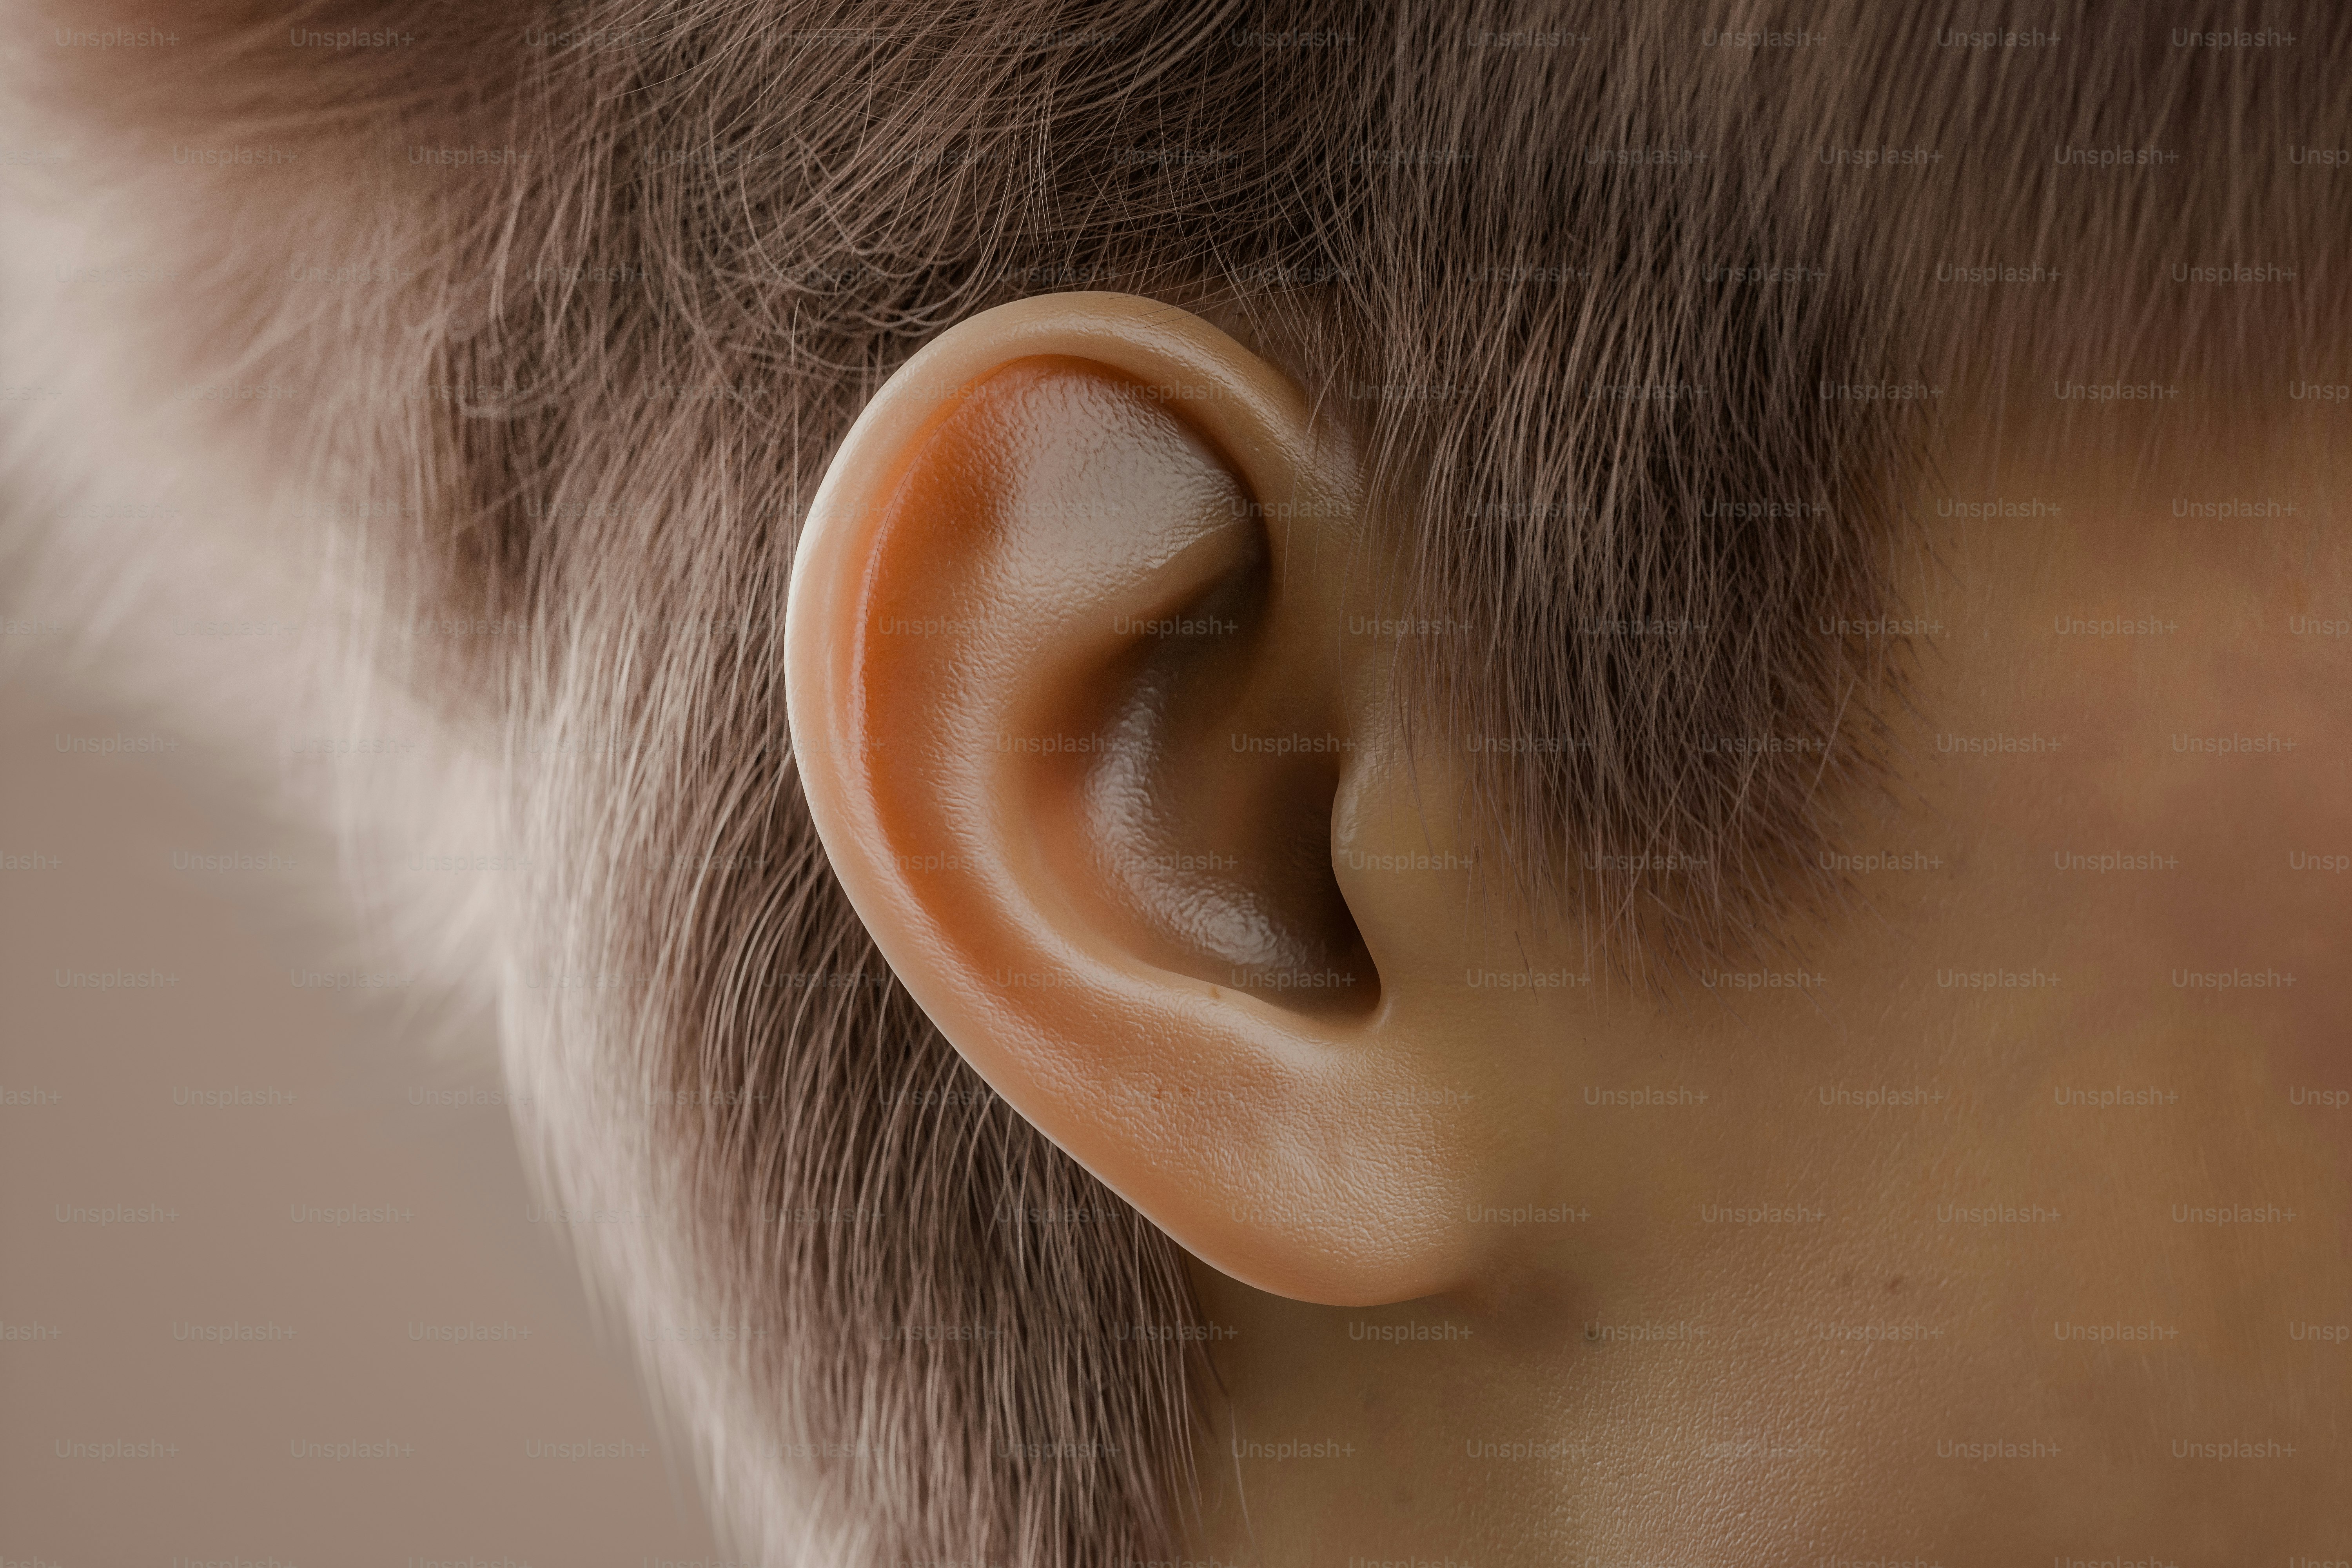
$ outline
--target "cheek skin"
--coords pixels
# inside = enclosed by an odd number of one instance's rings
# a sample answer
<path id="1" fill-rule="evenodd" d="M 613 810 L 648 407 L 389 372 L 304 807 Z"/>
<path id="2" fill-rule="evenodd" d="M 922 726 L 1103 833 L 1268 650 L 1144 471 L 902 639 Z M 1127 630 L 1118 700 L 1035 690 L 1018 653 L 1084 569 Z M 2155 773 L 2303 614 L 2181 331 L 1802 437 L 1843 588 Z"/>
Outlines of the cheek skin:
<path id="1" fill-rule="evenodd" d="M 2148 1111 L 2138 1133 L 2173 1147 L 2167 1203 L 2307 1203 L 2306 1222 L 2280 1235 L 2341 1253 L 2352 1237 L 2352 1111 L 2290 1103 L 2291 1093 L 2352 1089 L 2352 991 L 2339 951 L 2352 929 L 2352 875 L 2294 867 L 2291 857 L 2352 856 L 2352 640 L 2294 633 L 2296 619 L 2346 615 L 2342 554 L 2305 522 L 2175 521 L 2162 500 L 2121 504 L 2093 491 L 2066 510 L 2084 522 L 2037 538 L 1987 530 L 1958 544 L 1968 580 L 2001 586 L 1978 599 L 1957 657 L 1952 724 L 2064 738 L 2059 752 L 1946 768 L 2000 786 L 1974 806 L 1956 792 L 1949 809 L 1973 822 L 2006 862 L 2020 916 L 2045 931 L 2067 979 L 2071 1038 L 2051 1049 L 2086 1087 L 2147 1084 L 2181 1093 L 2178 1115 Z M 2155 856 L 2161 869 L 2062 870 L 2053 854 Z M 2152 621 L 2166 629 L 2103 637 L 2057 626 L 2111 617 Z M 2220 753 L 2196 748 L 2225 736 L 2279 748 Z M 2196 984 L 2221 974 L 2268 979 L 2268 985 Z M 2086 1115 L 2084 1133 L 2102 1136 L 2111 1113 Z"/>
<path id="2" fill-rule="evenodd" d="M 2160 770 L 2177 776 L 2165 809 L 2200 854 L 2199 896 L 2168 909 L 2185 964 L 2201 954 L 2241 954 L 2240 966 L 2294 974 L 2294 985 L 2265 994 L 2261 1012 L 2276 1019 L 2274 1076 L 2283 1093 L 2289 1085 L 2341 1089 L 2352 1084 L 2347 1029 L 2352 1021 L 2340 951 L 2352 928 L 2352 879 L 2311 863 L 2352 855 L 2352 771 L 2347 768 L 2347 737 L 2352 737 L 2352 663 L 2342 645 L 2289 633 L 2290 613 L 2276 607 L 2279 593 L 2260 616 L 2263 629 L 2210 658 L 2213 732 L 2293 740 L 2294 751 L 2217 759 L 2168 752 Z"/>
<path id="3" fill-rule="evenodd" d="M 1828 1143 L 1829 1116 L 1811 1109 L 1776 1126 L 1780 1158 L 1821 1161 L 1804 1173 L 1887 1220 L 1835 1268 L 1818 1272 L 1806 1312 L 1828 1320 L 1865 1312 L 1864 1286 L 1885 1314 L 1939 1324 L 1949 1340 L 1906 1360 L 1818 1347 L 1813 1388 L 1843 1374 L 1874 1394 L 1874 1441 L 1888 1455 L 1932 1454 L 1937 1439 L 1979 1429 L 2045 1436 L 2064 1452 L 2048 1466 L 2005 1476 L 2000 1515 L 1965 1539 L 2048 1542 L 2101 1521 L 2139 1521 L 2188 1550 L 2210 1528 L 2256 1535 L 2341 1515 L 2321 1500 L 2312 1462 L 2215 1477 L 2173 1465 L 2168 1444 L 2209 1426 L 2317 1433 L 2302 1414 L 2352 1394 L 2341 1352 L 2289 1341 L 2290 1321 L 2338 1322 L 2349 1290 L 2346 1216 L 2352 1214 L 2352 1112 L 2289 1103 L 2292 1088 L 2352 1089 L 2340 946 L 2352 924 L 2352 877 L 2290 869 L 2289 852 L 2352 854 L 2344 736 L 2352 735 L 2352 670 L 2342 645 L 2289 634 L 2289 616 L 2333 613 L 2340 561 L 2289 574 L 2292 552 L 2242 526 L 2170 520 L 2167 503 L 2122 505 L 2125 485 L 2086 482 L 2063 498 L 2065 526 L 1956 525 L 1937 551 L 1947 568 L 1905 773 L 1923 808 L 1885 825 L 1891 849 L 1938 852 L 1948 868 L 1864 885 L 1873 910 L 1831 959 L 1836 1036 L 1853 1041 L 1839 1070 L 1856 1079 L 1949 1087 L 1953 1103 Z M 2091 1351 L 2053 1339 L 2054 1322 L 2175 1325 L 2179 1338 L 2155 1349 Z M 1968 1479 L 1923 1464 L 1890 1494 L 1857 1493 L 1854 1518 L 1879 1514 L 1901 1496 L 1936 1514 Z M 1938 1204 L 2043 1205 L 2064 1217 L 2044 1227 L 1931 1223 Z M 2295 1219 L 2226 1227 L 2176 1220 L 2175 1205 L 2270 1205 Z M 2055 983 L 2015 991 L 1945 988 L 1941 971 L 2044 971 Z M 2295 749 L 2223 755 L 2174 748 L 2173 736 L 2293 739 Z M 2173 980 L 2236 971 L 2295 977 L 2294 985 L 2221 989 Z M 2079 1108 L 2067 1094 L 2121 1089 L 2161 1097 L 2147 1107 Z M 2150 856 L 2158 868 L 2092 870 L 2053 857 Z M 2074 622 L 2152 618 L 2169 630 L 2095 637 Z M 2037 748 L 1973 755 L 1952 742 L 2000 737 Z M 1751 1394 L 1767 1406 L 1799 1384 L 1764 1381 Z M 1832 1077 L 1819 1043 L 1797 1054 L 1817 1077 Z"/>

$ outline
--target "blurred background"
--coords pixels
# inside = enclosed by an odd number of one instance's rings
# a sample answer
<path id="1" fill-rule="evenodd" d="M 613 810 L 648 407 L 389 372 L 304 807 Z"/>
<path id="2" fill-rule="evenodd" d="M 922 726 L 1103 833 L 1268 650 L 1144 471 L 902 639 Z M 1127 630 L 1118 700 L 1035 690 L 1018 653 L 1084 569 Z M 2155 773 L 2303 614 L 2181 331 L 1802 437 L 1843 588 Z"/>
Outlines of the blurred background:
<path id="1" fill-rule="evenodd" d="M 402 988 L 296 985 L 297 974 L 352 971 L 356 939 L 334 891 L 331 846 L 294 837 L 209 763 L 201 739 L 99 704 L 69 677 L 19 659 L 0 671 L 0 1563 L 59 1565 L 567 1564 L 719 1564 L 691 1477 L 667 1461 L 625 1345 L 627 1325 L 600 1335 L 560 1230 L 528 1195 L 485 1026 L 455 1039 Z M 176 750 L 74 750 L 72 738 L 149 737 Z M 156 983 L 107 986 L 108 973 Z"/>

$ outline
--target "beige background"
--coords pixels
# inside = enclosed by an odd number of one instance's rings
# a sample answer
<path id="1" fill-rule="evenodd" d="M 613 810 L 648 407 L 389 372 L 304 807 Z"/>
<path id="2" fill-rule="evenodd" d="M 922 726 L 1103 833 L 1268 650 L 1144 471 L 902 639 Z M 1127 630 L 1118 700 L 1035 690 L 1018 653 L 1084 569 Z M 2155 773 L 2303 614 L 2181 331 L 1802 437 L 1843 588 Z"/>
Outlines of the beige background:
<path id="1" fill-rule="evenodd" d="M 236 799 L 195 744 L 164 756 L 60 752 L 53 737 L 157 728 L 29 685 L 21 669 L 0 679 L 0 1562 L 87 1565 L 231 1563 L 324 1564 L 719 1563 L 689 1476 L 665 1458 L 618 1330 L 600 1338 L 558 1228 L 533 1215 L 484 1039 L 456 1054 L 427 1048 L 428 1021 L 398 1005 L 292 986 L 290 970 L 346 967 L 352 932 L 314 912 L 327 861 Z M 161 970 L 177 984 L 116 993 L 58 985 L 57 971 Z M 174 870 L 172 852 L 277 854 L 299 870 Z M 292 1097 L 290 1104 L 174 1104 L 174 1091 L 237 1089 Z M 392 1209 L 403 1217 L 342 1225 L 296 1222 L 294 1207 Z M 296 1443 L 394 1445 L 394 1458 L 295 1458 Z M 58 1457 L 59 1445 L 163 1444 L 155 1458 Z M 110 1205 L 157 1207 L 171 1218 L 101 1226 L 71 1215 Z M 532 1445 L 623 1445 L 619 1458 L 532 1458 Z M 460 1326 L 492 1331 L 472 1342 L 417 1336 Z"/>

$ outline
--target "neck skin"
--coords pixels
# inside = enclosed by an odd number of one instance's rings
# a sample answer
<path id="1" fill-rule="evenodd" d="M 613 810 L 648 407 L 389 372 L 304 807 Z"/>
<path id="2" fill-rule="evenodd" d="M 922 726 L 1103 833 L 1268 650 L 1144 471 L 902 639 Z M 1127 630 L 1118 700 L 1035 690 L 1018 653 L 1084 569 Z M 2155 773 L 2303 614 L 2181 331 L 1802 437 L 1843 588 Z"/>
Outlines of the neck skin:
<path id="1" fill-rule="evenodd" d="M 1276 1299 L 1194 1267 L 1218 1378 L 1197 1452 L 1205 1507 L 1188 1555 L 1234 1564 L 1905 1560 L 2341 1556 L 2352 1529 L 2330 1417 L 2352 1394 L 2344 1303 L 2351 1296 L 2352 1068 L 2342 1052 L 2352 988 L 2331 942 L 2352 924 L 2352 879 L 2324 866 L 2352 852 L 2352 562 L 2325 520 L 2341 472 L 2303 425 L 2342 414 L 2286 405 L 2264 443 L 2198 441 L 2092 415 L 2069 432 L 2067 462 L 1954 462 L 1949 495 L 1922 497 L 1938 566 L 1916 577 L 1923 657 L 1902 800 L 1851 834 L 1851 850 L 1895 858 L 1854 875 L 1855 903 L 1793 960 L 1742 965 L 1811 977 L 1793 985 L 1689 984 L 1663 1002 L 1605 984 L 1529 994 L 1512 1027 L 1461 1041 L 1470 1090 L 1538 1099 L 1558 1136 L 1519 1152 L 1528 1178 L 1496 1266 L 1468 1290 L 1387 1308 L 1333 1308 Z M 1951 497 L 2054 505 L 2026 518 L 1965 516 Z M 2212 515 L 2229 500 L 2293 504 L 2293 514 Z M 1584 966 L 1572 939 L 1533 961 Z"/>

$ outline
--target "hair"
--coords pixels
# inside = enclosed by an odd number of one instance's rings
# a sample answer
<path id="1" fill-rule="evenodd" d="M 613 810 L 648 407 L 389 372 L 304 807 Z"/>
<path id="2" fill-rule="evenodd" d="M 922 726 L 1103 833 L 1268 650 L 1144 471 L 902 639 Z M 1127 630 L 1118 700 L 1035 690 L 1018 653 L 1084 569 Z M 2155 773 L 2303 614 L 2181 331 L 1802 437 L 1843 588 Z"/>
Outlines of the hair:
<path id="1" fill-rule="evenodd" d="M 2173 378 L 2220 402 L 2274 392 L 2286 368 L 2341 374 L 2345 176 L 2290 155 L 2347 126 L 2352 13 L 2329 3 L 2071 9 L 2059 20 L 1988 3 L 1979 28 L 2060 35 L 2047 46 L 1973 43 L 1900 7 L 1822 0 L 1798 19 L 1756 5 L 1297 5 L 985 0 L 950 8 L 702 0 L 520 10 L 351 2 L 269 17 L 237 5 L 155 12 L 189 41 L 173 51 L 60 52 L 45 68 L 60 114 L 109 138 L 73 174 L 123 232 L 188 259 L 138 317 L 158 363 L 235 368 L 300 395 L 206 416 L 205 438 L 402 506 L 310 542 L 369 616 L 342 701 L 380 688 L 415 695 L 488 781 L 491 819 L 537 869 L 521 893 L 463 928 L 470 963 L 500 1007 L 502 1047 L 540 1182 L 573 1212 L 654 1215 L 577 1227 L 586 1262 L 626 1321 L 698 1326 L 646 1350 L 738 1549 L 764 1562 L 1109 1563 L 1178 1556 L 1202 1416 L 1196 1309 L 1178 1248 L 992 1094 L 896 984 L 833 878 L 800 795 L 782 698 L 782 605 L 799 521 L 832 452 L 873 390 L 934 333 L 994 303 L 1066 288 L 1118 289 L 1199 310 L 1280 363 L 1360 438 L 1403 565 L 1387 588 L 1412 615 L 1461 629 L 1404 649 L 1400 694 L 1414 732 L 1465 756 L 1489 879 L 1579 927 L 1627 973 L 1664 981 L 1698 954 L 1803 939 L 1846 898 L 1820 853 L 1896 773 L 1911 644 L 1874 629 L 1905 603 L 1946 405 L 2027 407 L 2021 377 Z M 299 148 L 289 166 L 172 167 L 168 142 Z M 2172 262 L 2291 265 L 2274 289 L 2179 287 Z M 304 290 L 284 280 L 298 258 L 383 269 L 380 287 Z M 303 28 L 401 32 L 408 46 L 289 49 Z M 2046 280 L 1938 284 L 1937 264 L 2044 268 Z M 2200 36 L 2293 30 L 2293 45 L 2212 47 Z M 520 627 L 512 636 L 428 637 L 435 623 Z"/>

